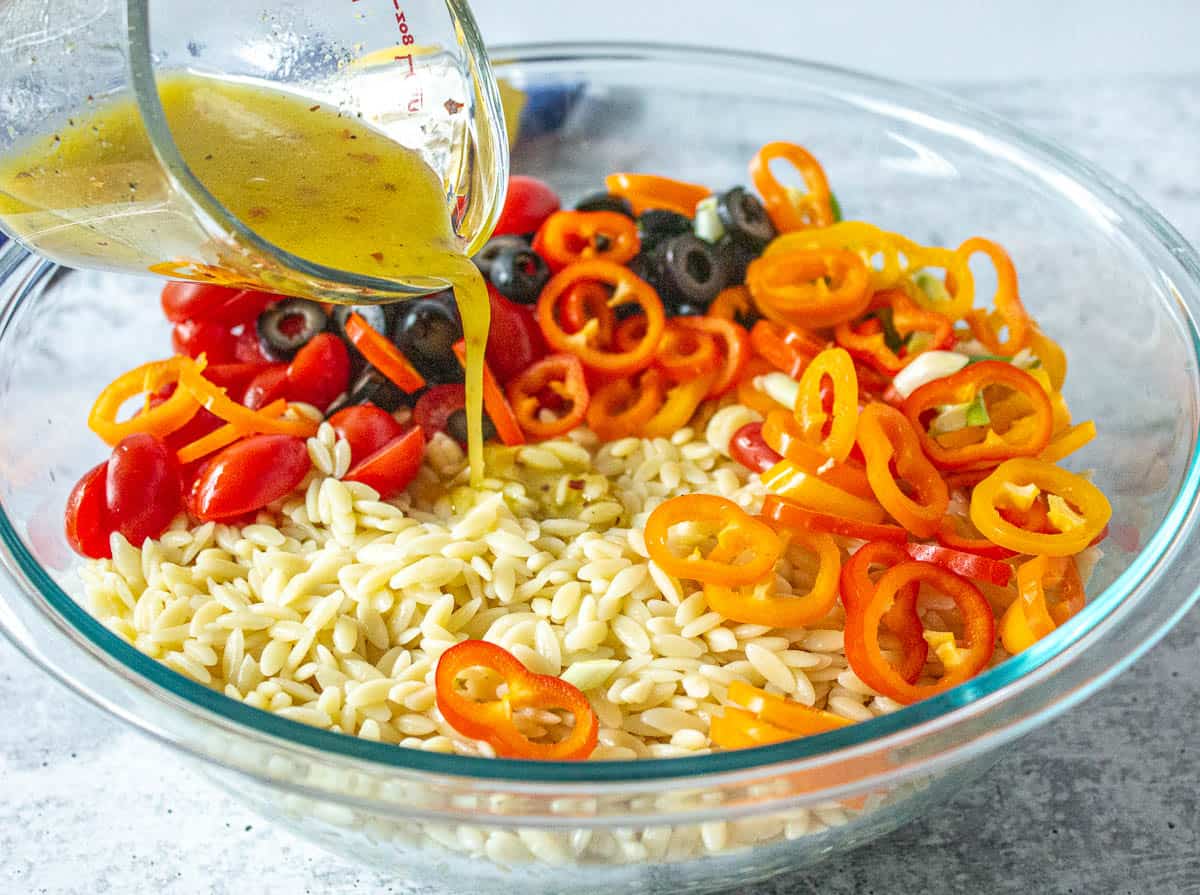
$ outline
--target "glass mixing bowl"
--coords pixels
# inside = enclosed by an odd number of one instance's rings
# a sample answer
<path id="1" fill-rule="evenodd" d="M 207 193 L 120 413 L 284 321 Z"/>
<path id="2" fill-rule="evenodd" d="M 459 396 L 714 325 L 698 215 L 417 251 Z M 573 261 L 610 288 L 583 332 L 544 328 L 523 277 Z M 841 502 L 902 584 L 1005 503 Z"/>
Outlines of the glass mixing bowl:
<path id="1" fill-rule="evenodd" d="M 939 245 L 981 232 L 1006 244 L 1017 262 L 1026 303 L 1069 353 L 1068 398 L 1079 419 L 1096 418 L 1101 435 L 1071 462 L 1091 469 L 1115 506 L 1114 526 L 1085 611 L 1034 647 L 949 693 L 864 724 L 766 748 L 682 759 L 572 764 L 535 764 L 424 753 L 309 728 L 234 702 L 141 655 L 102 627 L 71 597 L 80 590 L 62 531 L 63 500 L 79 475 L 102 457 L 84 422 L 98 387 L 134 364 L 163 354 L 168 341 L 154 281 L 59 269 L 9 244 L 0 255 L 0 544 L 4 564 L 0 624 L 25 655 L 76 691 L 178 751 L 258 810 L 349 858 L 387 868 L 399 881 L 464 892 L 697 892 L 744 883 L 865 843 L 940 801 L 991 764 L 1001 747 L 1078 702 L 1128 667 L 1196 600 L 1196 440 L 1200 411 L 1195 311 L 1200 305 L 1200 258 L 1169 225 L 1128 190 L 1068 154 L 949 97 L 829 68 L 749 55 L 640 46 L 531 46 L 497 50 L 498 73 L 530 94 L 513 169 L 545 177 L 569 200 L 596 189 L 605 174 L 619 169 L 659 172 L 722 187 L 747 181 L 746 164 L 759 144 L 776 138 L 801 141 L 823 160 L 846 213 Z"/>

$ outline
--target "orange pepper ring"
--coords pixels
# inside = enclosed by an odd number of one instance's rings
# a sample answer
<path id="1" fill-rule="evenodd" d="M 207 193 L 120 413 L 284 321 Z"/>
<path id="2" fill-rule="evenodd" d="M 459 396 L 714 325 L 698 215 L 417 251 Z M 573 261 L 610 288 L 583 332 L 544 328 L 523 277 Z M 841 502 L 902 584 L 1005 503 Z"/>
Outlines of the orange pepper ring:
<path id="1" fill-rule="evenodd" d="M 200 366 L 195 363 L 182 365 L 179 380 L 179 387 L 190 392 L 201 405 L 216 416 L 246 430 L 266 434 L 282 434 L 305 438 L 310 437 L 316 433 L 319 423 L 309 419 L 287 419 L 270 416 L 260 411 L 250 409 L 228 397 L 225 389 L 217 386 L 203 377 Z"/>
<path id="2" fill-rule="evenodd" d="M 767 316 L 781 322 L 813 328 L 829 327 L 861 315 L 867 308 L 871 300 L 870 271 L 858 254 L 847 249 L 801 249 L 765 255 L 752 262 L 747 270 L 746 283 L 761 311 Z"/>
<path id="3" fill-rule="evenodd" d="M 544 288 L 537 302 L 536 318 L 549 345 L 556 350 L 572 353 L 578 356 L 586 367 L 614 373 L 633 373 L 651 364 L 665 328 L 666 318 L 662 303 L 654 289 L 625 267 L 608 261 L 592 260 L 571 265 L 554 276 Z M 591 342 L 595 329 L 590 321 L 578 333 L 567 333 L 555 318 L 558 301 L 570 286 L 583 281 L 596 281 L 614 286 L 614 292 L 607 303 L 612 308 L 633 302 L 642 308 L 646 322 L 646 329 L 639 342 L 629 351 L 607 352 Z"/>
<path id="4" fill-rule="evenodd" d="M 920 537 L 927 538 L 935 534 L 949 506 L 949 493 L 945 481 L 921 451 L 921 446 L 915 431 L 902 413 L 886 404 L 872 403 L 860 413 L 857 442 L 866 459 L 867 477 L 879 502 L 900 524 Z M 909 484 L 920 500 L 915 500 L 903 492 L 899 486 L 897 475 Z M 896 471 L 894 475 L 891 468 L 894 461 Z"/>
<path id="5" fill-rule="evenodd" d="M 606 384 L 593 394 L 587 410 L 587 422 L 590 429 L 603 440 L 610 441 L 639 434 L 642 429 L 655 415 L 661 407 L 664 399 L 660 372 L 653 367 L 641 372 L 637 378 L 621 378 Z"/>
<path id="6" fill-rule="evenodd" d="M 200 404 L 188 389 L 179 385 L 168 399 L 156 407 L 146 408 L 137 416 L 123 422 L 116 422 L 116 416 L 126 401 L 136 395 L 145 393 L 148 385 L 157 388 L 170 382 L 179 382 L 183 370 L 197 365 L 191 358 L 177 356 L 166 360 L 147 363 L 124 373 L 107 386 L 96 399 L 89 414 L 88 426 L 110 446 L 114 446 L 128 435 L 145 432 L 161 437 L 170 434 L 185 425 L 200 410 Z M 199 369 L 204 369 L 202 360 Z"/>
<path id="7" fill-rule="evenodd" d="M 763 146 L 753 158 L 750 168 L 752 182 L 762 197 L 770 218 L 780 233 L 812 227 L 826 227 L 834 223 L 830 191 L 825 173 L 817 159 L 802 146 L 784 141 L 774 141 Z M 790 162 L 802 176 L 809 191 L 798 208 L 785 188 L 771 172 L 770 162 L 778 158 Z"/>
<path id="8" fill-rule="evenodd" d="M 556 677 L 532 673 L 512 654 L 495 644 L 478 640 L 467 640 L 452 646 L 439 657 L 435 673 L 436 703 L 447 723 L 466 736 L 488 742 L 503 757 L 529 758 L 545 760 L 577 760 L 587 758 L 596 746 L 599 722 L 586 697 L 578 688 Z M 554 743 L 538 743 L 530 740 L 518 730 L 512 720 L 513 712 L 522 708 L 558 709 L 570 711 L 575 721 L 570 733 L 561 741 Z M 460 673 L 472 667 L 485 667 L 499 673 L 509 688 L 500 699 L 484 703 L 473 702 L 459 693 L 454 686 Z"/>
<path id="9" fill-rule="evenodd" d="M 651 558 L 668 574 L 701 582 L 732 586 L 754 584 L 770 574 L 784 548 L 784 543 L 769 525 L 749 515 L 731 500 L 709 494 L 689 494 L 666 501 L 655 508 L 646 521 L 644 529 L 644 539 Z M 713 552 L 732 559 L 748 550 L 754 551 L 749 561 L 738 566 L 721 559 L 681 557 L 674 553 L 669 542 L 670 530 L 674 525 L 690 522 L 708 524 L 717 530 L 718 545 Z"/>
<path id="10" fill-rule="evenodd" d="M 624 214 L 608 211 L 583 212 L 579 211 L 558 211 L 551 215 L 542 225 L 534 239 L 533 249 L 558 269 L 583 260 L 600 259 L 622 264 L 632 259 L 639 251 L 640 245 L 636 222 Z M 599 237 L 605 237 L 608 243 L 603 249 L 599 247 Z"/>

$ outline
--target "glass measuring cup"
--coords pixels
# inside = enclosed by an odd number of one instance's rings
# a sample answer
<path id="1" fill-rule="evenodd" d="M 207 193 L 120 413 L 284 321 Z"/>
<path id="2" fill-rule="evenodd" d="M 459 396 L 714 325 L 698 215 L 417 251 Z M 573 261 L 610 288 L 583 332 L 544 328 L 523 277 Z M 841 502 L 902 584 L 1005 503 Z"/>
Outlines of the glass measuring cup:
<path id="1" fill-rule="evenodd" d="M 103 170 L 86 172 L 92 190 L 74 189 L 61 170 L 52 191 L 37 179 L 47 171 L 12 170 L 0 178 L 0 227 L 37 252 L 66 265 L 162 275 L 351 302 L 445 288 L 446 282 L 419 269 L 386 278 L 320 265 L 271 243 L 221 203 L 181 155 L 158 94 L 164 78 L 181 72 L 283 90 L 358 122 L 419 154 L 440 181 L 458 249 L 472 254 L 489 236 L 500 210 L 507 181 L 508 151 L 499 96 L 478 30 L 465 0 L 298 0 L 257 3 L 186 0 L 10 0 L 0 5 L 0 168 L 40 141 L 79 139 L 70 133 L 106 103 L 136 101 L 138 131 L 119 138 L 148 142 L 151 149 L 138 162 L 135 176 L 118 178 Z"/>

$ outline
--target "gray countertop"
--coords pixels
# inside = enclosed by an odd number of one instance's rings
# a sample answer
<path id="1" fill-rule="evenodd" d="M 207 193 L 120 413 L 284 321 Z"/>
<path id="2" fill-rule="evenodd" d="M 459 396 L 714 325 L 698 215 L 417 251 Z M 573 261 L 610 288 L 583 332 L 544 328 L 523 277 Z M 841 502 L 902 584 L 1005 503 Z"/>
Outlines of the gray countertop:
<path id="1" fill-rule="evenodd" d="M 992 773 L 914 823 L 860 850 L 810 871 L 744 890 L 762 895 L 997 892 L 1062 893 L 1200 893 L 1200 680 L 1200 609 L 1117 681 L 1066 716 L 1012 746 Z M 329 895 L 401 893 L 385 876 L 355 868 L 251 814 L 165 750 L 69 694 L 24 662 L 7 642 L 0 641 L 0 893 L 130 893 L 231 895 L 242 892 Z M 1102 83 L 1028 83 L 959 89 L 963 95 L 1048 135 L 1128 182 L 1195 243 L 1200 243 L 1200 76 L 1171 79 L 1125 79 Z M 242 873 L 246 867 L 271 868 L 269 879 L 258 873 L 250 889 Z"/>

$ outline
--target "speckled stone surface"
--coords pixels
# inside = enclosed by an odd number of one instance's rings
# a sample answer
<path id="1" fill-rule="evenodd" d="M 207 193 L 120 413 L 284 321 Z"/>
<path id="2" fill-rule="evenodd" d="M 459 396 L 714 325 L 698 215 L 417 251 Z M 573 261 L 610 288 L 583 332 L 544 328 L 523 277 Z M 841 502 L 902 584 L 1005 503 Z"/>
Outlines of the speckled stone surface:
<path id="1" fill-rule="evenodd" d="M 1116 683 L 1057 721 L 1010 747 L 992 774 L 909 826 L 865 848 L 808 872 L 747 889 L 759 895 L 876 895 L 1024 892 L 1033 895 L 1200 894 L 1200 613 L 1195 611 Z M 0 891 L 1 895 L 101 893 L 316 895 L 410 894 L 374 872 L 360 870 L 253 816 L 163 749 L 80 701 L 23 662 L 8 643 L 0 641 Z M 1195 243 L 1200 243 L 1200 77 L 1114 81 L 1106 84 L 1033 83 L 960 89 L 960 93 L 1055 139 L 1129 183 Z"/>

